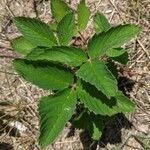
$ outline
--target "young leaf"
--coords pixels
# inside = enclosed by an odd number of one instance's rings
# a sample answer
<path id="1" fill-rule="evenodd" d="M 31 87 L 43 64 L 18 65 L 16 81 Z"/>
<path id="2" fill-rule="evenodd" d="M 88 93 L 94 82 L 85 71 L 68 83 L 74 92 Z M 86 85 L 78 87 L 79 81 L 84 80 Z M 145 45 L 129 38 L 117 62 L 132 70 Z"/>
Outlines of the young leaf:
<path id="1" fill-rule="evenodd" d="M 82 65 L 80 69 L 76 72 L 76 75 L 81 78 L 87 82 L 91 83 L 93 85 L 99 90 L 103 92 L 108 98 L 115 96 L 116 93 L 118 89 L 117 86 L 117 82 L 115 78 L 107 68 L 104 62 L 101 62 L 97 60 L 92 60 L 94 61 L 88 62 Z"/>
<path id="2" fill-rule="evenodd" d="M 70 12 L 70 8 L 68 6 L 64 1 L 60 0 L 51 0 L 51 8 L 52 14 L 56 21 L 59 22 L 60 22 L 60 21 L 66 14 Z"/>
<path id="3" fill-rule="evenodd" d="M 84 30 L 87 26 L 88 21 L 90 16 L 90 11 L 88 7 L 86 6 L 85 1 L 86 0 L 81 0 L 79 5 L 78 6 L 77 11 L 78 25 L 78 29 L 79 31 Z"/>
<path id="4" fill-rule="evenodd" d="M 40 20 L 24 17 L 15 17 L 15 19 L 14 20 L 17 27 L 19 31 L 23 34 L 24 38 L 25 38 L 31 42 L 32 43 L 38 46 L 51 47 L 57 44 L 56 40 L 53 34 L 53 33 L 48 25 L 43 22 L 39 21 Z"/>
<path id="5" fill-rule="evenodd" d="M 55 94 L 57 95 L 52 95 L 45 97 L 43 97 L 40 101 L 38 106 L 39 106 L 40 123 L 40 132 L 39 143 L 42 147 L 52 143 L 62 130 L 64 127 L 66 123 L 71 117 L 75 109 L 76 104 L 77 100 L 75 92 L 70 89 L 68 89 Z"/>
<path id="6" fill-rule="evenodd" d="M 78 97 L 80 100 L 85 106 L 87 108 L 91 111 L 96 114 L 112 116 L 112 115 L 123 112 L 129 112 L 133 111 L 135 106 L 134 105 L 128 98 L 119 91 L 113 98 L 109 99 L 103 94 L 100 92 L 93 86 L 87 83 L 82 83 L 82 87 L 81 84 L 77 89 Z"/>
<path id="7" fill-rule="evenodd" d="M 31 50 L 32 50 L 37 46 L 31 43 L 22 36 L 21 36 L 16 38 L 11 41 L 11 47 L 18 52 L 25 55 L 31 52 Z"/>
<path id="8" fill-rule="evenodd" d="M 68 13 L 66 16 L 65 15 L 59 23 L 57 27 L 58 37 L 59 41 L 61 45 L 68 45 L 72 38 L 74 34 L 75 24 L 75 18 L 74 13 L 70 12 L 72 13 Z"/>
<path id="9" fill-rule="evenodd" d="M 104 116 L 96 115 L 92 113 L 90 114 L 93 124 L 93 131 L 91 132 L 91 136 L 93 140 L 99 140 L 102 135 L 103 131 L 105 127 L 108 123 L 110 121 L 110 117 Z"/>
<path id="10" fill-rule="evenodd" d="M 28 61 L 26 60 L 16 59 L 13 63 L 14 66 L 17 72 L 21 75 L 28 81 L 29 81 L 38 86 L 45 89 L 58 90 L 64 89 L 69 86 L 69 85 L 73 83 L 73 75 L 69 72 L 67 71 L 62 67 L 52 64 L 48 64 L 40 62 L 39 63 L 37 62 Z"/>
<path id="11" fill-rule="evenodd" d="M 109 57 L 117 57 L 125 53 L 126 51 L 122 48 L 114 48 L 106 51 L 106 55 Z"/>
<path id="12" fill-rule="evenodd" d="M 63 47 L 52 47 L 51 49 L 47 49 L 37 48 L 32 51 L 29 55 L 27 55 L 26 59 L 31 60 L 43 60 L 52 61 L 56 61 L 72 66 L 79 66 L 84 62 L 87 60 L 87 56 L 86 55 L 83 51 L 82 49 L 73 47 L 61 46 Z"/>
<path id="13" fill-rule="evenodd" d="M 110 118 L 106 116 L 104 117 L 105 116 L 96 115 L 92 113 L 87 112 L 83 112 L 79 117 L 74 120 L 73 125 L 75 127 L 79 129 L 83 129 L 88 131 L 92 138 L 92 139 L 97 140 L 99 140 L 100 136 L 101 138 L 102 132 L 103 130 L 108 121 L 108 118 Z"/>
<path id="14" fill-rule="evenodd" d="M 99 33 L 108 31 L 111 27 L 111 26 L 108 21 L 107 19 L 102 13 L 98 12 L 97 12 L 94 17 L 93 19 L 94 21 L 94 27 L 97 34 L 99 34 Z"/>
<path id="15" fill-rule="evenodd" d="M 94 58 L 100 56 L 98 55 L 103 55 L 106 51 L 110 49 L 119 47 L 126 43 L 128 41 L 135 37 L 140 31 L 142 29 L 138 26 L 136 25 L 132 25 L 128 24 L 126 25 L 120 25 L 116 27 L 114 27 L 110 29 L 106 32 L 103 32 L 97 35 L 93 35 L 95 36 L 89 41 L 88 46 L 88 52 L 90 57 Z"/>

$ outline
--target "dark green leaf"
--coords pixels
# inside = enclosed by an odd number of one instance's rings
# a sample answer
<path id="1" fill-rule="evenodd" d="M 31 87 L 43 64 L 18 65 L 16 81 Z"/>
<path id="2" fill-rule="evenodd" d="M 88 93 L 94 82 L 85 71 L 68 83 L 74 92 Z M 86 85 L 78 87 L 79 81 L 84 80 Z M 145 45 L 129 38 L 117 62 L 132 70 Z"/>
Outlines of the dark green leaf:
<path id="1" fill-rule="evenodd" d="M 78 24 L 78 29 L 79 31 L 84 30 L 87 26 L 88 21 L 90 16 L 90 11 L 88 7 L 86 6 L 85 1 L 86 0 L 81 0 L 80 4 L 78 6 L 77 10 Z"/>
<path id="2" fill-rule="evenodd" d="M 118 79 L 118 74 L 117 65 L 115 65 L 115 63 L 110 59 L 109 58 L 106 64 L 107 67 L 116 79 Z"/>
<path id="3" fill-rule="evenodd" d="M 87 82 L 91 83 L 93 85 L 99 90 L 103 92 L 108 98 L 115 96 L 115 95 L 118 90 L 117 86 L 117 82 L 115 78 L 107 68 L 104 62 L 101 62 L 97 60 L 93 60 L 93 61 L 85 63 L 85 64 L 81 66 L 81 67 L 76 73 L 77 76 L 81 78 Z"/>
<path id="4" fill-rule="evenodd" d="M 56 21 L 59 22 L 60 22 L 60 21 L 66 14 L 70 12 L 70 9 L 66 3 L 62 0 L 51 0 L 51 8 L 52 14 Z"/>
<path id="5" fill-rule="evenodd" d="M 37 46 L 31 43 L 23 37 L 21 36 L 19 37 L 18 37 L 12 40 L 11 43 L 12 48 L 18 52 L 22 54 L 26 54 L 25 55 L 31 52 L 31 50 L 32 50 Z"/>
<path id="6" fill-rule="evenodd" d="M 73 83 L 73 75 L 69 72 L 67 71 L 62 67 L 52 64 L 48 64 L 40 62 L 41 63 L 29 61 L 25 60 L 17 59 L 13 62 L 13 64 L 17 72 L 21 75 L 28 81 L 32 82 L 33 84 L 37 85 L 42 88 L 47 89 L 55 90 L 59 90 L 63 89 L 67 87 L 71 84 Z"/>
<path id="7" fill-rule="evenodd" d="M 65 90 L 56 94 L 57 95 L 52 95 L 45 97 L 42 98 L 39 103 L 39 107 L 40 123 L 40 132 L 39 143 L 42 147 L 52 143 L 55 139 L 60 133 L 64 127 L 66 123 L 71 117 L 75 109 L 76 104 L 77 100 L 75 92 L 70 89 L 66 89 L 68 90 Z"/>
<path id="8" fill-rule="evenodd" d="M 39 21 L 40 20 L 24 17 L 15 17 L 15 19 L 14 20 L 17 27 L 19 31 L 23 34 L 24 38 L 25 38 L 31 42 L 32 43 L 38 46 L 52 47 L 53 46 L 57 44 L 56 40 L 53 34 L 53 33 L 48 25 L 43 22 Z"/>
<path id="9" fill-rule="evenodd" d="M 72 38 L 74 34 L 75 24 L 75 18 L 74 13 L 70 12 L 72 13 L 70 13 L 65 16 L 64 17 L 59 23 L 57 27 L 58 37 L 59 41 L 61 45 L 68 45 Z"/>
<path id="10" fill-rule="evenodd" d="M 46 49 L 38 48 L 32 51 L 26 58 L 30 60 L 41 60 L 56 61 L 72 66 L 78 66 L 80 65 L 87 60 L 87 56 L 86 55 L 83 51 L 83 50 L 79 48 L 71 47 L 61 46 L 63 47 L 53 47 L 50 49 Z"/>
<path id="11" fill-rule="evenodd" d="M 89 41 L 88 46 L 88 52 L 90 57 L 94 58 L 100 56 L 98 55 L 103 55 L 106 51 L 110 49 L 119 47 L 121 46 L 136 36 L 141 30 L 140 26 L 127 24 L 125 25 L 120 25 L 116 27 L 111 28 L 111 29 L 106 32 L 103 32 L 97 35 L 93 35 L 95 36 Z"/>
<path id="12" fill-rule="evenodd" d="M 111 27 L 111 26 L 108 21 L 107 19 L 102 13 L 98 12 L 97 12 L 94 17 L 93 20 L 94 18 L 94 27 L 97 34 L 99 34 L 99 33 L 108 31 Z"/>

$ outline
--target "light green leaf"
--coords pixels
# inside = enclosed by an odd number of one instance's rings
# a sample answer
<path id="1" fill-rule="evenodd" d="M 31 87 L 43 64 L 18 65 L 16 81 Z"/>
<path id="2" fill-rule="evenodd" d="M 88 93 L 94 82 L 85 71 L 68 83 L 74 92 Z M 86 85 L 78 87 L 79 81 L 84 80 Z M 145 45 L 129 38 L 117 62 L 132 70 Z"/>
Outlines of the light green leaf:
<path id="1" fill-rule="evenodd" d="M 118 90 L 117 86 L 117 82 L 115 78 L 107 68 L 104 62 L 101 62 L 97 60 L 92 60 L 94 61 L 88 62 L 82 65 L 80 69 L 76 72 L 76 75 L 81 78 L 87 82 L 91 83 L 93 85 L 99 90 L 103 92 L 108 98 L 115 96 L 115 95 Z"/>
<path id="2" fill-rule="evenodd" d="M 79 31 L 84 30 L 87 26 L 88 21 L 90 16 L 90 11 L 88 7 L 86 6 L 85 1 L 86 0 L 81 0 L 80 3 L 77 8 L 77 12 L 78 24 L 78 29 Z"/>
<path id="3" fill-rule="evenodd" d="M 93 125 L 93 131 L 91 132 L 91 136 L 93 140 L 99 140 L 102 135 L 104 129 L 109 120 L 110 120 L 109 117 L 105 116 L 96 115 L 92 113 L 90 114 L 92 115 L 90 115 L 93 122 L 92 121 Z"/>
<path id="4" fill-rule="evenodd" d="M 22 36 L 19 37 L 18 37 L 12 40 L 11 43 L 12 48 L 18 52 L 25 55 L 31 52 L 31 50 L 32 50 L 37 46 L 31 43 Z"/>
<path id="5" fill-rule="evenodd" d="M 88 52 L 90 57 L 94 58 L 104 54 L 107 50 L 114 48 L 120 47 L 121 46 L 136 36 L 141 30 L 140 26 L 127 24 L 125 25 L 120 25 L 116 27 L 113 27 L 106 32 L 103 32 L 97 35 L 93 35 L 95 36 L 89 41 L 88 46 Z"/>
<path id="6" fill-rule="evenodd" d="M 56 32 L 57 30 L 57 25 L 59 25 L 55 22 L 51 22 L 47 25 L 49 26 L 51 30 Z"/>
<path id="7" fill-rule="evenodd" d="M 123 48 L 114 48 L 106 51 L 106 55 L 109 57 L 117 57 L 121 55 L 126 52 Z"/>
<path id="8" fill-rule="evenodd" d="M 98 12 L 97 12 L 94 17 L 93 19 L 94 21 L 94 27 L 97 34 L 99 34 L 99 33 L 108 31 L 111 27 L 111 26 L 108 21 L 107 19 L 102 13 Z"/>
<path id="9" fill-rule="evenodd" d="M 123 113 L 128 112 L 132 112 L 134 110 L 135 106 L 128 98 L 119 91 L 113 98 L 109 99 L 103 94 L 100 92 L 93 86 L 87 83 L 82 83 L 82 86 L 79 86 L 77 89 L 78 97 L 80 100 L 85 106 L 87 108 L 92 112 L 96 114 L 112 116 L 112 115 L 123 112 Z"/>
<path id="10" fill-rule="evenodd" d="M 70 9 L 66 3 L 62 0 L 51 0 L 51 8 L 52 14 L 56 21 L 59 22 L 60 22 L 63 17 L 68 13 L 69 13 L 71 9 Z"/>
<path id="11" fill-rule="evenodd" d="M 40 62 L 34 62 L 25 60 L 17 59 L 13 62 L 13 64 L 17 72 L 21 75 L 28 81 L 29 81 L 38 86 L 45 89 L 58 90 L 64 89 L 69 86 L 69 85 L 73 83 L 73 76 L 70 72 L 65 70 L 63 67 L 56 65 L 52 64 L 48 64 Z"/>
<path id="12" fill-rule="evenodd" d="M 135 105 L 132 101 L 131 103 L 131 100 L 127 97 L 120 91 L 116 94 L 115 99 L 117 100 L 117 104 L 119 108 L 122 112 L 131 112 L 135 109 Z"/>
<path id="13" fill-rule="evenodd" d="M 63 47 L 52 47 L 51 49 L 47 49 L 37 48 L 30 53 L 26 58 L 29 60 L 43 60 L 52 61 L 56 61 L 72 66 L 79 66 L 88 59 L 87 58 L 87 57 L 85 53 L 82 49 L 73 47 L 61 46 Z"/>
<path id="14" fill-rule="evenodd" d="M 15 19 L 14 20 L 17 27 L 19 31 L 23 34 L 24 38 L 25 38 L 31 42 L 32 43 L 38 46 L 51 47 L 57 44 L 56 40 L 53 34 L 53 33 L 48 25 L 43 22 L 39 21 L 40 20 L 24 17 L 15 17 Z"/>
<path id="15" fill-rule="evenodd" d="M 43 147 L 49 145 L 47 144 L 51 144 L 60 133 L 64 127 L 66 123 L 71 117 L 74 112 L 77 101 L 76 95 L 75 92 L 70 89 L 68 89 L 57 93 L 55 94 L 57 95 L 52 95 L 45 97 L 43 97 L 40 101 L 38 106 L 39 106 L 40 123 L 40 131 L 39 144 Z"/>
<path id="16" fill-rule="evenodd" d="M 129 56 L 127 52 L 126 52 L 121 55 L 117 57 L 111 57 L 111 59 L 118 62 L 122 64 L 127 64 L 127 63 L 129 60 Z"/>
<path id="17" fill-rule="evenodd" d="M 59 23 L 57 27 L 58 37 L 59 41 L 61 45 L 68 45 L 72 38 L 74 34 L 75 24 L 75 18 L 74 13 L 70 12 L 72 13 L 70 13 L 65 16 L 64 17 Z"/>

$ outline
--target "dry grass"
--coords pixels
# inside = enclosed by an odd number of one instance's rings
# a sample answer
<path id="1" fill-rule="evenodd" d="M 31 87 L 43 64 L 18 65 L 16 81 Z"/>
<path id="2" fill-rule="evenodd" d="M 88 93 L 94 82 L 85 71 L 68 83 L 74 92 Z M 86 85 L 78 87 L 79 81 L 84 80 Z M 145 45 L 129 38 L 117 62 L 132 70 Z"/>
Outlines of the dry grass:
<path id="1" fill-rule="evenodd" d="M 10 48 L 9 40 L 17 36 L 18 33 L 12 22 L 13 16 L 23 15 L 33 17 L 38 17 L 47 22 L 52 20 L 49 9 L 49 2 L 45 1 L 41 3 L 37 0 L 1 0 L 0 3 L 0 141 L 8 146 L 4 145 L 0 144 L 0 150 L 9 149 L 20 150 L 39 149 L 36 139 L 38 134 L 38 125 L 37 110 L 36 112 L 38 98 L 48 93 L 28 83 L 13 71 L 11 63 L 14 58 L 19 56 Z M 111 150 L 114 146 L 117 149 L 129 150 L 140 149 L 138 150 L 150 149 L 150 77 L 150 55 L 149 51 L 150 45 L 149 46 L 150 38 L 149 39 L 150 31 L 150 15 L 149 17 L 150 3 L 146 0 L 102 0 L 96 1 L 88 0 L 88 4 L 93 14 L 97 9 L 105 13 L 112 24 L 118 24 L 123 22 L 138 23 L 143 27 L 143 32 L 134 40 L 126 45 L 126 46 L 130 53 L 130 61 L 128 65 L 123 71 L 123 75 L 135 81 L 133 89 L 129 92 L 127 88 L 129 83 L 127 82 L 123 82 L 124 88 L 136 104 L 136 111 L 128 116 L 129 121 L 131 121 L 133 125 L 132 129 L 128 130 L 121 128 L 121 134 L 122 142 L 117 144 L 108 144 L 103 148 L 96 148 L 99 149 L 107 149 Z M 47 150 L 58 150 L 62 149 L 67 150 L 79 150 L 83 149 L 79 136 L 79 131 L 77 131 L 73 137 L 67 138 L 66 137 L 69 131 L 69 125 L 67 125 L 63 132 L 52 146 L 48 147 Z M 89 27 L 84 34 L 85 38 L 93 32 L 89 22 Z M 77 1 L 73 0 L 71 4 L 72 9 L 76 7 Z M 117 119 L 118 122 L 122 127 L 121 120 Z M 18 126 L 21 128 L 18 130 Z M 119 133 L 113 133 L 116 135 Z"/>

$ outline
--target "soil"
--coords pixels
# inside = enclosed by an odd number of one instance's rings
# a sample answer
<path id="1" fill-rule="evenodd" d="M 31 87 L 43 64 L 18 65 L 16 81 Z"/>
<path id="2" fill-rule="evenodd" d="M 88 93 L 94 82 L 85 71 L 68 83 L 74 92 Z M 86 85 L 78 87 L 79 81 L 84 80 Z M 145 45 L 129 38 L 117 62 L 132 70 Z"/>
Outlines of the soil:
<path id="1" fill-rule="evenodd" d="M 101 139 L 97 142 L 91 140 L 87 133 L 72 129 L 69 123 L 66 126 L 62 133 L 52 145 L 48 146 L 45 150 L 86 150 L 90 149 L 109 150 L 150 150 L 150 50 L 150 44 L 149 46 L 150 38 L 150 4 L 149 0 L 86 0 L 87 3 L 93 15 L 98 10 L 104 13 L 111 23 L 111 24 L 115 25 L 123 23 L 123 22 L 140 24 L 142 26 L 143 30 L 139 36 L 125 45 L 130 55 L 130 60 L 126 67 L 121 66 L 121 75 L 119 87 L 128 95 L 136 105 L 136 110 L 132 113 L 124 115 L 120 114 L 116 114 L 114 121 L 109 124 L 105 129 Z M 12 60 L 19 56 L 10 46 L 10 40 L 16 37 L 20 34 L 17 30 L 13 23 L 13 16 L 23 16 L 36 17 L 46 22 L 51 22 L 52 20 L 50 9 L 50 1 L 44 0 L 1 0 L 0 3 L 0 150 L 43 150 L 38 146 L 37 139 L 39 133 L 38 130 L 37 103 L 40 96 L 47 95 L 50 91 L 45 91 L 27 82 L 15 72 L 12 66 Z M 89 19 L 89 26 L 83 34 L 84 38 L 89 37 L 93 32 L 91 21 Z M 75 9 L 79 0 L 68 1 L 66 2 L 74 9 Z"/>

